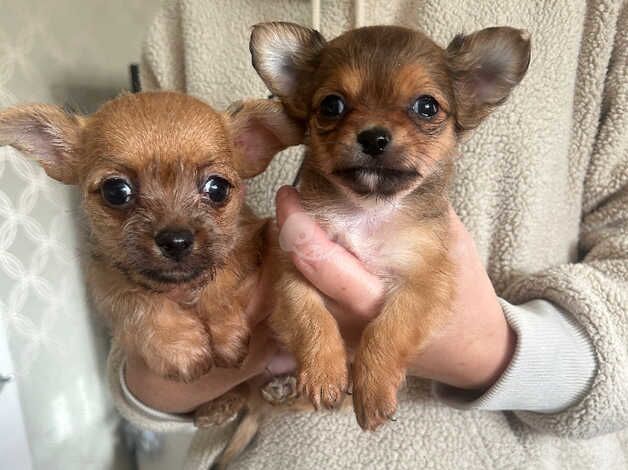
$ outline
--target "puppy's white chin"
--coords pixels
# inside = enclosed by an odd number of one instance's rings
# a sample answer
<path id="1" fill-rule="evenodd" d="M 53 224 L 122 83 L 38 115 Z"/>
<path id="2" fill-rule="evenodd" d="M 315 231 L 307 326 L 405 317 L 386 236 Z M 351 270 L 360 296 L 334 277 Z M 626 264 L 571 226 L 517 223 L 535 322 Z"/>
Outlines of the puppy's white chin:
<path id="1" fill-rule="evenodd" d="M 375 172 L 366 170 L 362 170 L 357 173 L 356 178 L 359 183 L 367 187 L 371 191 L 375 191 L 377 187 L 380 180 L 380 176 Z"/>

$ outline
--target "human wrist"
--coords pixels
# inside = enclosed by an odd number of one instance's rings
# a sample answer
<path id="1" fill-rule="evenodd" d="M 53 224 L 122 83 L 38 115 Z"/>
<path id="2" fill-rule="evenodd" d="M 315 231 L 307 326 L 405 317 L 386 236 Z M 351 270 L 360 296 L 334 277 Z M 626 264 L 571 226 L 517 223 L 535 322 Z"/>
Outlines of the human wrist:
<path id="1" fill-rule="evenodd" d="M 516 344 L 516 336 L 514 330 L 510 327 L 496 298 L 483 313 L 479 313 L 476 319 L 459 320 L 454 318 L 429 342 L 427 346 L 412 363 L 410 370 L 411 374 L 443 383 L 454 387 L 481 392 L 491 386 L 501 375 L 512 359 Z"/>
<path id="2" fill-rule="evenodd" d="M 256 362 L 255 367 L 246 367 L 230 369 L 215 368 L 207 374 L 192 382 L 187 383 L 171 380 L 163 377 L 151 371 L 140 357 L 133 355 L 128 355 L 124 372 L 125 383 L 130 393 L 143 403 L 153 409 L 168 413 L 187 413 L 192 411 L 202 404 L 215 399 L 259 372 L 258 369 L 263 370 Z"/>
<path id="3" fill-rule="evenodd" d="M 516 346 L 517 338 L 516 334 L 504 317 L 503 324 L 491 335 L 484 339 L 488 340 L 484 349 L 480 341 L 475 344 L 476 348 L 471 352 L 476 354 L 478 367 L 475 373 L 463 378 L 461 388 L 476 390 L 480 393 L 492 386 L 501 376 L 512 360 Z"/>
<path id="4" fill-rule="evenodd" d="M 176 382 L 160 376 L 149 369 L 140 357 L 133 355 L 128 355 L 125 366 L 123 370 L 125 383 L 128 390 L 138 401 L 151 408 L 162 412 L 171 413 L 186 413 L 191 411 L 199 405 L 195 400 L 190 400 L 189 394 L 186 389 L 186 384 Z"/>

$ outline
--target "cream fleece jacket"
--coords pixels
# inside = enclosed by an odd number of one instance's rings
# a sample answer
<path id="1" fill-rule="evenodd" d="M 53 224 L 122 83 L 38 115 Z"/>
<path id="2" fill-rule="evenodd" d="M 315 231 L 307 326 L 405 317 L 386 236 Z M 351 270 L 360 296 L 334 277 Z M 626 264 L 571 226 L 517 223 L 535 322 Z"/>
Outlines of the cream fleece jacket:
<path id="1" fill-rule="evenodd" d="M 355 24 L 398 24 L 421 29 L 443 45 L 457 33 L 503 24 L 529 29 L 533 37 L 533 59 L 528 74 L 509 102 L 487 120 L 463 148 L 451 202 L 473 236 L 509 321 L 519 336 L 516 355 L 508 369 L 495 386 L 475 402 L 467 402 L 454 390 L 411 379 L 402 395 L 398 421 L 371 435 L 360 432 L 351 413 L 283 414 L 264 426 L 253 447 L 234 464 L 235 468 L 557 468 L 628 468 L 628 437 L 628 237 L 628 36 L 628 9 L 622 0 L 576 0 L 556 6 L 541 1 L 513 2 L 430 0 L 361 1 L 327 0 L 312 14 L 310 3 L 302 0 L 252 1 L 181 0 L 166 5 L 150 30 L 144 54 L 143 81 L 150 87 L 184 90 L 221 107 L 238 98 L 267 93 L 251 66 L 247 46 L 249 26 L 257 22 L 279 19 L 307 24 L 318 19 L 322 33 L 330 39 Z M 110 358 L 110 383 L 120 411 L 137 424 L 161 431 L 190 425 L 177 417 L 156 414 L 125 398 L 119 376 L 124 358 L 115 347 Z M 299 162 L 295 151 L 282 153 L 249 190 L 249 200 L 262 213 L 269 213 L 275 188 L 290 181 Z M 234 425 L 198 432 L 188 456 L 187 468 L 206 468 L 220 450 Z M 535 410 L 493 413 L 486 409 Z M 466 407 L 467 411 L 456 410 L 448 404 Z"/>

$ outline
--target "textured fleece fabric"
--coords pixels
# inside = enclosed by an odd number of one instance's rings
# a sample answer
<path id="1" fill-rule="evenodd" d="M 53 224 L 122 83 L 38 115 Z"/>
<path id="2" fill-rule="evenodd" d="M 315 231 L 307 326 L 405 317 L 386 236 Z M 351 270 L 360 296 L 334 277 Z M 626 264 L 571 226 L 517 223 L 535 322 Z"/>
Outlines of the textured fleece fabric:
<path id="1" fill-rule="evenodd" d="M 511 324 L 537 321 L 524 315 L 539 314 L 538 299 L 559 310 L 594 349 L 597 369 L 583 397 L 557 413 L 454 409 L 445 402 L 451 398 L 447 390 L 438 390 L 435 396 L 429 383 L 411 378 L 401 396 L 397 421 L 372 434 L 360 432 L 351 413 L 283 413 L 264 425 L 253 445 L 232 467 L 237 468 L 471 468 L 507 468 L 628 469 L 628 164 L 628 7 L 623 0 L 575 0 L 569 2 L 453 0 L 368 0 L 360 2 L 364 24 L 397 24 L 420 29 L 444 46 L 456 34 L 499 24 L 529 29 L 533 38 L 533 56 L 528 74 L 509 101 L 480 127 L 463 147 L 451 196 L 453 206 L 473 236 Z M 166 4 L 150 30 L 144 54 L 143 78 L 148 87 L 184 90 L 223 108 L 236 98 L 264 96 L 267 92 L 251 66 L 247 45 L 250 24 L 278 19 L 311 24 L 311 3 L 302 0 L 250 1 L 183 0 Z M 298 151 L 283 152 L 251 186 L 248 199 L 260 213 L 270 213 L 276 188 L 291 181 L 298 164 Z M 143 415 L 122 397 L 119 373 L 123 358 L 115 347 L 110 358 L 110 381 L 121 413 L 144 427 L 164 431 L 190 425 Z M 185 468 L 207 468 L 233 429 L 231 424 L 196 433 Z M 321 33 L 330 38 L 353 26 L 354 4 L 345 0 L 321 1 Z M 564 360 L 561 352 L 555 352 L 554 361 Z"/>

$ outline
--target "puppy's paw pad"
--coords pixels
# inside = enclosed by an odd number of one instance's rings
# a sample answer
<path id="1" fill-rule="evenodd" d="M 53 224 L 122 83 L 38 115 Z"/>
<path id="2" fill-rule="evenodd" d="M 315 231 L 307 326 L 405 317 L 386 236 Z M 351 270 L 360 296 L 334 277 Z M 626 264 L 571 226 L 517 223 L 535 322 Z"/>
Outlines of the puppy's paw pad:
<path id="1" fill-rule="evenodd" d="M 297 384 L 297 380 L 295 376 L 291 375 L 283 375 L 272 378 L 273 379 L 261 388 L 260 392 L 264 400 L 274 406 L 283 405 L 289 405 L 295 402 L 298 397 Z"/>

